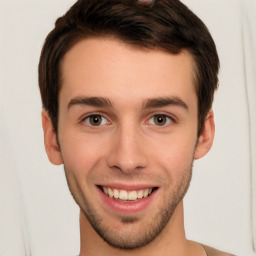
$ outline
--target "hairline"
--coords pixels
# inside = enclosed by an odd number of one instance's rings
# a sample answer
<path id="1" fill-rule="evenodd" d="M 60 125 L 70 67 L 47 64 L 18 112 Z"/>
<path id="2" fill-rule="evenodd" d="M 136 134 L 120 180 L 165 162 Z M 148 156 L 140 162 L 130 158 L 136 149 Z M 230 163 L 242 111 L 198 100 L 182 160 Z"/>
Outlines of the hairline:
<path id="1" fill-rule="evenodd" d="M 187 48 L 182 48 L 178 53 L 174 53 L 162 47 L 155 47 L 148 45 L 143 45 L 143 43 L 140 44 L 127 41 L 120 36 L 116 35 L 113 33 L 104 34 L 102 33 L 103 34 L 98 34 L 90 35 L 92 34 L 83 35 L 77 36 L 75 40 L 71 43 L 70 44 L 66 51 L 61 58 L 59 63 L 58 70 L 59 74 L 58 89 L 58 100 L 56 129 L 56 134 L 58 134 L 59 111 L 60 106 L 59 101 L 60 92 L 62 87 L 63 81 L 63 77 L 62 66 L 64 62 L 66 54 L 74 47 L 79 43 L 86 40 L 93 39 L 112 39 L 120 42 L 135 49 L 143 51 L 160 51 L 165 52 L 169 54 L 176 55 L 178 55 L 184 52 L 185 52 L 191 56 L 193 72 L 193 82 L 195 91 L 197 98 L 197 113 L 198 137 L 201 133 L 201 131 L 200 122 L 201 122 L 199 114 L 200 114 L 199 97 L 198 93 L 199 89 L 198 78 L 198 67 L 196 63 L 194 54 Z"/>
<path id="2" fill-rule="evenodd" d="M 66 51 L 61 58 L 58 69 L 59 74 L 58 93 L 58 98 L 59 100 L 60 91 L 62 87 L 63 81 L 63 76 L 62 67 L 66 56 L 68 52 L 80 42 L 92 39 L 112 39 L 116 41 L 118 41 L 129 47 L 142 51 L 159 51 L 167 53 L 173 55 L 177 55 L 181 54 L 185 52 L 191 57 L 192 62 L 193 74 L 192 73 L 194 88 L 195 86 L 195 91 L 197 96 L 198 108 L 198 112 L 199 110 L 199 98 L 198 91 L 199 87 L 198 82 L 198 67 L 196 62 L 195 59 L 196 58 L 192 52 L 188 49 L 184 47 L 177 53 L 173 53 L 162 47 L 155 47 L 148 45 L 148 46 L 141 44 L 129 42 L 126 41 L 120 36 L 109 33 L 109 34 L 88 35 L 84 35 L 76 38 L 73 43 L 71 43 Z"/>

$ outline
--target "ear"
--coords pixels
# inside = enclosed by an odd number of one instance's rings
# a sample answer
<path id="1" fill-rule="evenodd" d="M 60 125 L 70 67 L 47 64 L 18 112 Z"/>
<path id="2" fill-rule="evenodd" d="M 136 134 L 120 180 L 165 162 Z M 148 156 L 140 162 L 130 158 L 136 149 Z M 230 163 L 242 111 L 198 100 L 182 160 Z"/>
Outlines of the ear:
<path id="1" fill-rule="evenodd" d="M 44 132 L 44 139 L 45 149 L 48 156 L 49 161 L 53 164 L 55 165 L 59 165 L 63 163 L 63 162 L 60 150 L 57 142 L 57 138 L 56 133 L 53 127 L 52 122 L 47 111 L 43 109 L 42 114 L 42 124 Z"/>
<path id="2" fill-rule="evenodd" d="M 211 149 L 213 142 L 215 131 L 214 115 L 212 110 L 210 110 L 207 115 L 205 119 L 203 128 L 201 133 L 199 137 L 194 155 L 194 159 L 198 159 L 202 157 L 207 154 L 210 149 Z"/>

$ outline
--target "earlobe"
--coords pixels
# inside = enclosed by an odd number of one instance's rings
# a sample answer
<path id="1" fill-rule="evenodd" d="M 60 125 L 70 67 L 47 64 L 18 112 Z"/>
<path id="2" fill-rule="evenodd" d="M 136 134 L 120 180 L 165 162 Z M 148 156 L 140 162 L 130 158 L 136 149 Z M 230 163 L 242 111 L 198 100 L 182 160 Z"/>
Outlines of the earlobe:
<path id="1" fill-rule="evenodd" d="M 44 132 L 44 140 L 45 148 L 48 158 L 51 163 L 55 165 L 59 165 L 63 163 L 63 162 L 60 150 L 57 142 L 57 138 L 56 133 L 53 127 L 52 122 L 47 111 L 43 109 L 42 114 L 42 124 Z"/>
<path id="2" fill-rule="evenodd" d="M 212 110 L 210 110 L 207 115 L 204 122 L 204 126 L 202 131 L 199 137 L 194 155 L 194 159 L 198 159 L 202 157 L 207 154 L 210 149 L 211 149 L 213 142 L 215 131 L 214 115 Z"/>

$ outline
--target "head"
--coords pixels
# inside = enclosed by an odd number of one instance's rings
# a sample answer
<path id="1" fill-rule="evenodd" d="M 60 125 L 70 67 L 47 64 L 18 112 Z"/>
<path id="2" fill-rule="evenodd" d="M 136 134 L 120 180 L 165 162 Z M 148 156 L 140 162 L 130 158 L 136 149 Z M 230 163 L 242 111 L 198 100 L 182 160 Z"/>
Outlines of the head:
<path id="1" fill-rule="evenodd" d="M 58 116 L 59 102 L 58 98 L 61 87 L 61 64 L 64 56 L 76 43 L 85 38 L 106 37 L 115 37 L 127 44 L 142 48 L 163 50 L 172 54 L 178 54 L 185 49 L 192 55 L 194 63 L 194 80 L 198 101 L 198 135 L 201 133 L 204 120 L 208 112 L 211 108 L 215 91 L 218 85 L 218 77 L 219 61 L 214 42 L 207 28 L 200 19 L 178 0 L 167 0 L 155 1 L 153 5 L 143 4 L 148 2 L 132 0 L 113 0 L 99 1 L 87 0 L 89 1 L 79 0 L 67 13 L 56 21 L 55 27 L 47 37 L 42 51 L 39 66 L 39 85 L 42 99 L 43 107 L 49 114 L 56 132 L 58 131 Z"/>
<path id="2" fill-rule="evenodd" d="M 170 220 L 186 192 L 190 182 L 193 160 L 201 157 L 207 153 L 211 146 L 214 132 L 214 124 L 211 109 L 214 91 L 217 87 L 219 62 L 214 43 L 204 24 L 183 4 L 175 0 L 156 0 L 153 5 L 147 1 L 103 0 L 78 1 L 63 17 L 57 20 L 54 30 L 49 34 L 43 48 L 39 66 L 39 82 L 44 109 L 43 117 L 46 151 L 51 162 L 55 164 L 63 163 L 70 190 L 85 216 L 88 230 L 92 227 L 109 244 L 120 249 L 133 249 L 147 245 L 157 237 L 166 227 L 175 226 Z"/>

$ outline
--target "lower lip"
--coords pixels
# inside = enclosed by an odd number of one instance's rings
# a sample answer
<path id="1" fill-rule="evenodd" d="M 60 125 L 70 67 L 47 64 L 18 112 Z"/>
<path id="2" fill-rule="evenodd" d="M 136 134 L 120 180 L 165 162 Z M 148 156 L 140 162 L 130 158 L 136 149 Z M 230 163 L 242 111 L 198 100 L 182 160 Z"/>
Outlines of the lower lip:
<path id="1" fill-rule="evenodd" d="M 97 187 L 103 202 L 103 205 L 108 207 L 107 208 L 115 212 L 117 212 L 125 214 L 125 213 L 128 214 L 141 212 L 147 210 L 147 209 L 150 205 L 156 195 L 157 191 L 157 189 L 154 189 L 153 191 L 148 197 L 140 199 L 136 201 L 132 202 L 123 202 L 119 200 L 117 200 L 108 196 L 98 187 Z"/>

